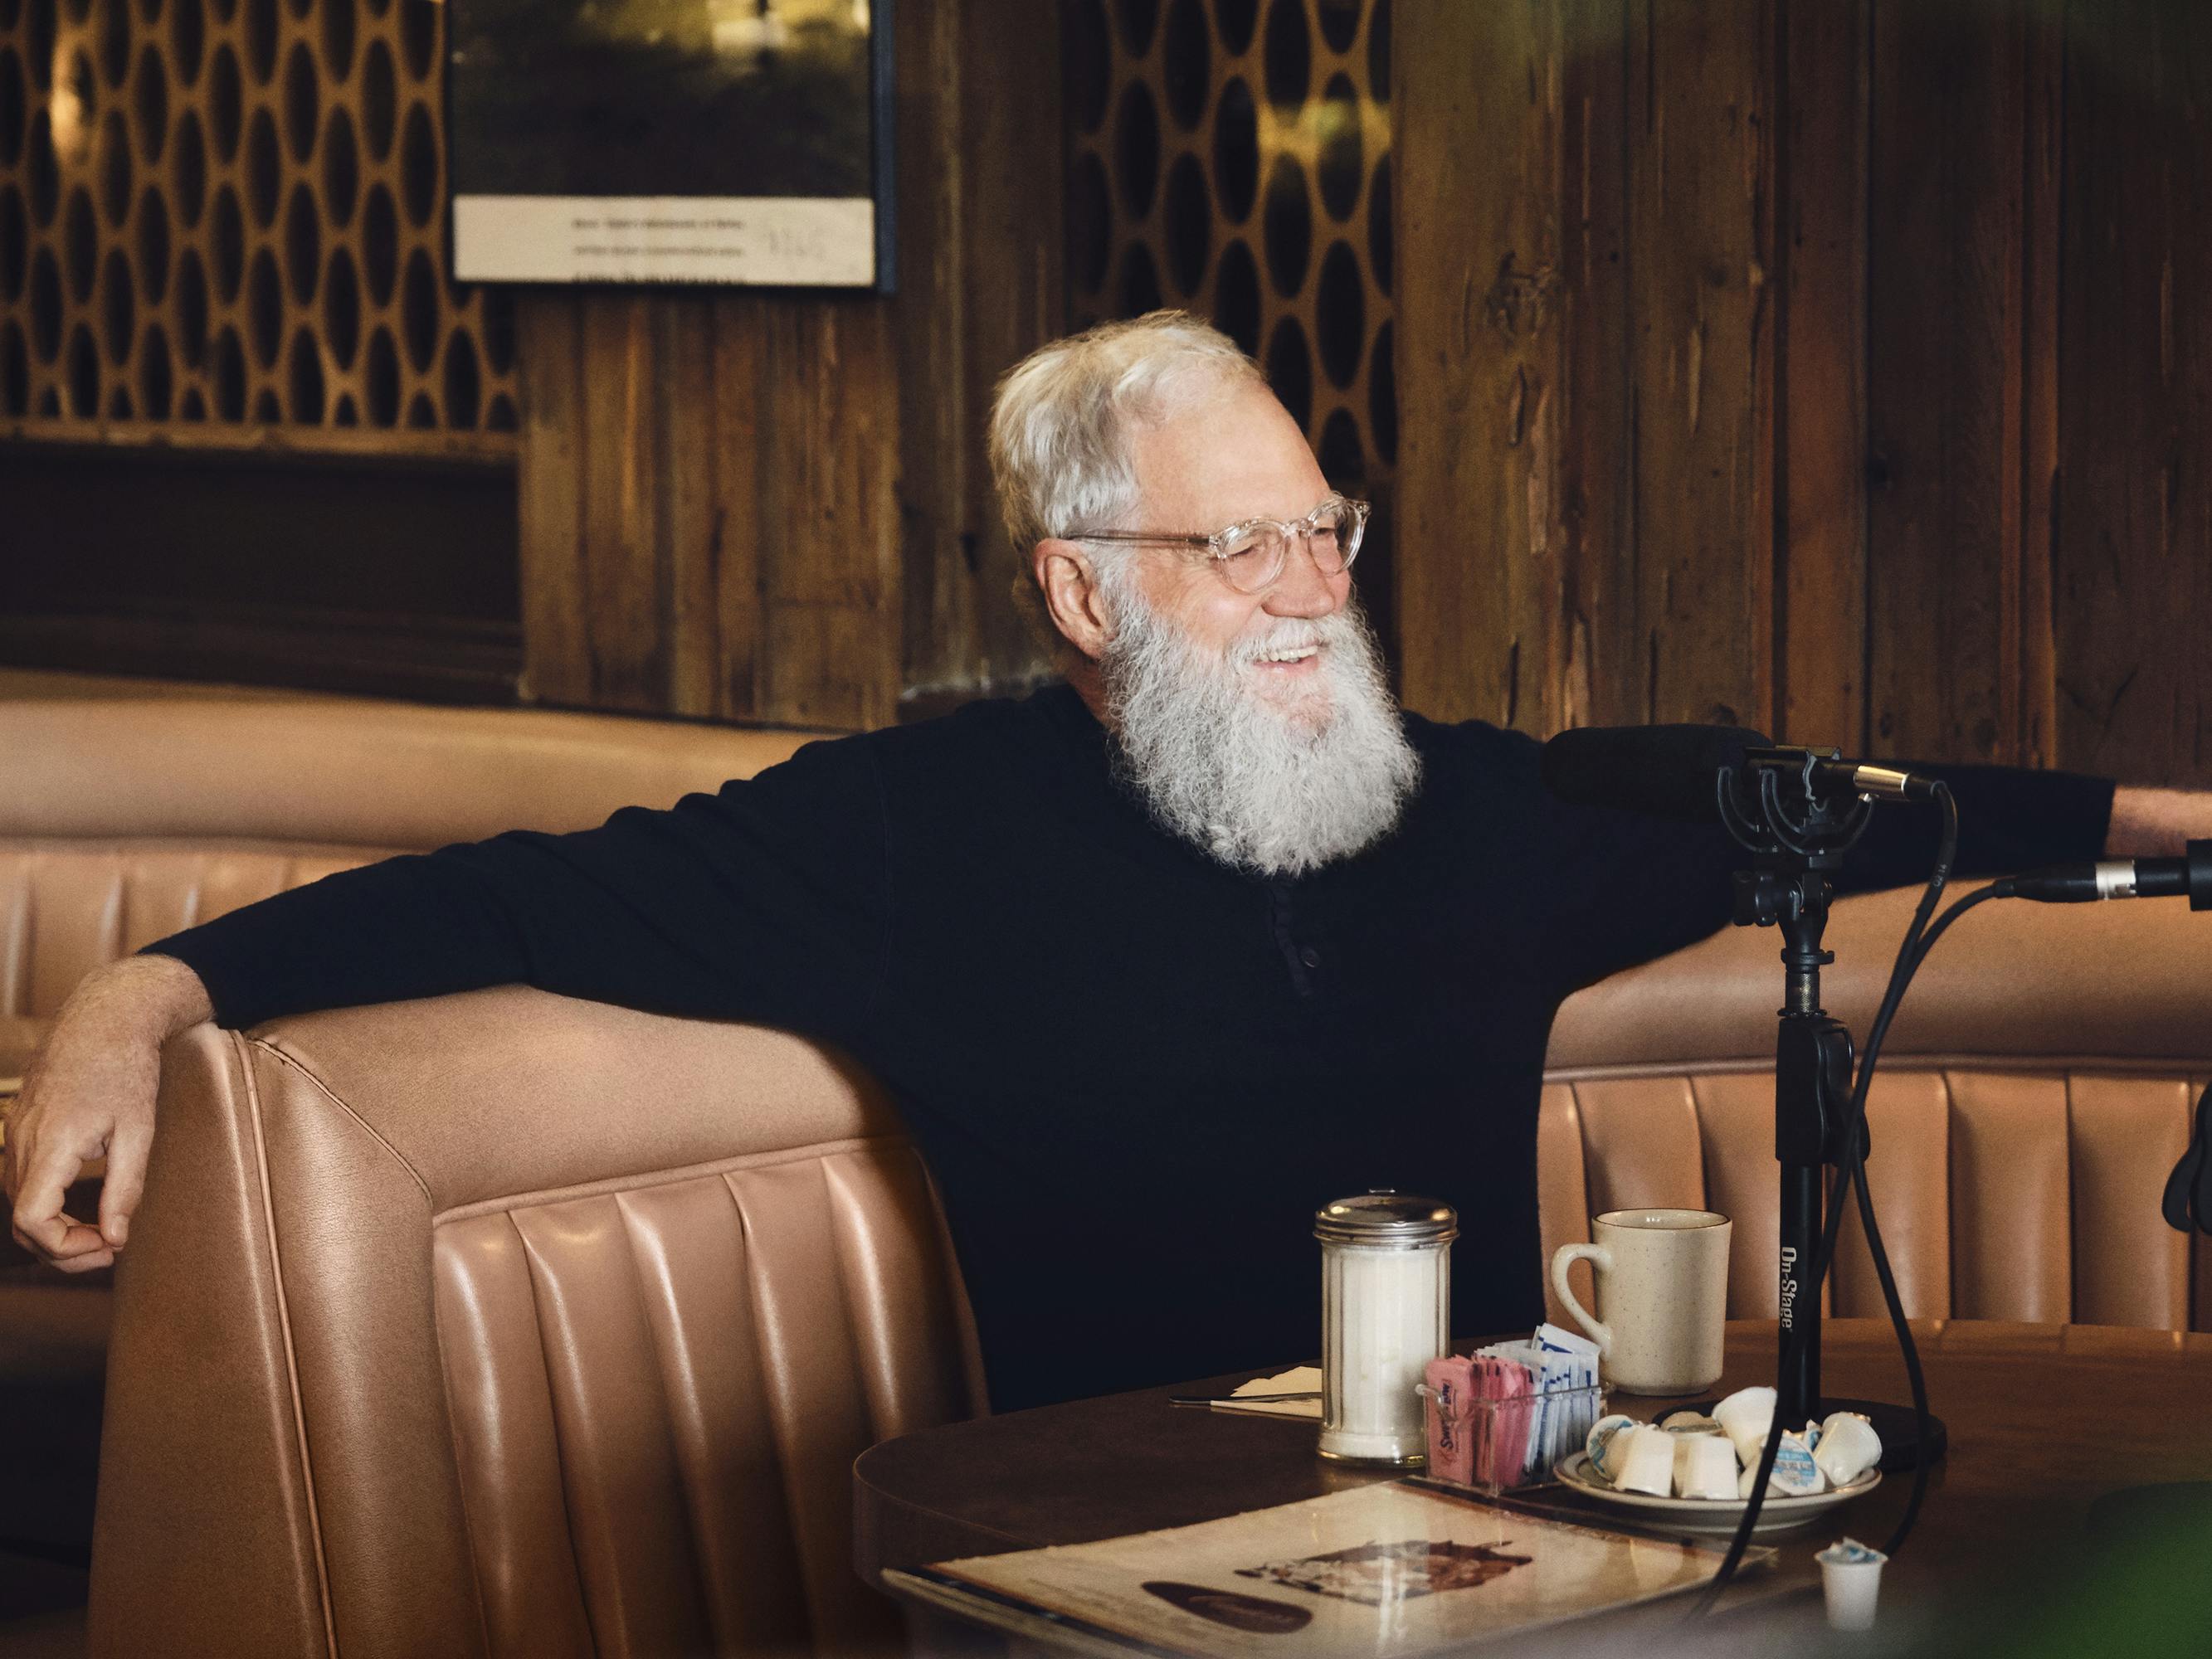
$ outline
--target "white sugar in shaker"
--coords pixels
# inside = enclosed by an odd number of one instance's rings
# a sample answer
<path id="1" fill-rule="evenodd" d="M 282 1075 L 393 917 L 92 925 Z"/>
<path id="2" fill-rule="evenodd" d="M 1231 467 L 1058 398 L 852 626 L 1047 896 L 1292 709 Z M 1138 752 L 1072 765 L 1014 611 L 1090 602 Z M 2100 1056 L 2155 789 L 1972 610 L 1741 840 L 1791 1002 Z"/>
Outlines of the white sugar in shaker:
<path id="1" fill-rule="evenodd" d="M 1437 1200 L 1382 1190 L 1331 1202 L 1316 1212 L 1315 1232 L 1322 1245 L 1323 1409 L 1318 1449 L 1324 1457 L 1366 1462 L 1416 1466 L 1425 1461 L 1426 1444 L 1423 1401 L 1417 1390 L 1428 1362 L 1449 1352 L 1449 1246 L 1457 1231 L 1455 1212 Z"/>

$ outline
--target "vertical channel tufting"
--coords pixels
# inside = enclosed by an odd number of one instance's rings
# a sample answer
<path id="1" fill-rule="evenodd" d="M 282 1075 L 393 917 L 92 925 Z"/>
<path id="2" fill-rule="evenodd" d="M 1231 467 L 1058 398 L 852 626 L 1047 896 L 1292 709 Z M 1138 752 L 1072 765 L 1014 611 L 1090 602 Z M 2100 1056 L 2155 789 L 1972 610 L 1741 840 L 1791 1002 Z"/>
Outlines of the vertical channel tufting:
<path id="1" fill-rule="evenodd" d="M 32 878 L 31 855 L 21 850 L 0 850 L 0 1017 L 20 1017 L 28 1015 L 32 958 L 34 947 L 34 888 Z"/>
<path id="2" fill-rule="evenodd" d="M 759 1340 L 740 1213 L 727 1183 L 706 1176 L 621 1195 L 643 1304 L 665 1390 L 684 1507 L 699 1570 L 702 1617 L 717 1653 L 790 1653 L 807 1643 L 807 1610 L 799 1590 L 799 1559 L 784 1509 L 782 1472 L 762 1373 Z"/>
<path id="3" fill-rule="evenodd" d="M 774 1423 L 785 1497 L 816 1652 L 826 1655 L 896 1645 L 901 1632 L 890 1605 L 855 1585 L 851 1563 L 850 1462 L 871 1443 L 867 1414 L 822 1164 L 811 1161 L 738 1171 L 726 1177 L 743 1214 L 769 1408 Z"/>
<path id="4" fill-rule="evenodd" d="M 2058 1076 L 1956 1071 L 1946 1073 L 1951 1097 L 1951 1174 L 1954 1315 L 1965 1319 L 2066 1322 L 2071 1312 L 2070 1202 L 2065 1082 Z"/>
<path id="5" fill-rule="evenodd" d="M 1565 1243 L 1589 1240 L 1589 1203 L 1583 1144 L 1583 1127 L 1573 1086 L 1561 1083 L 1546 1083 L 1541 1092 L 1537 1135 L 1538 1192 L 1547 1317 L 1554 1322 L 1572 1322 L 1551 1285 L 1548 1264 L 1556 1250 Z M 1589 1302 L 1588 1268 L 1585 1265 L 1575 1275 L 1583 1282 L 1578 1292 Z"/>
<path id="6" fill-rule="evenodd" d="M 872 1149 L 825 1157 L 823 1170 L 845 1297 L 853 1312 L 852 1328 L 872 1441 L 889 1438 L 969 1415 L 950 1288 L 950 1263 L 940 1258 L 932 1199 L 919 1155 L 907 1149 L 888 1155 Z"/>
<path id="7" fill-rule="evenodd" d="M 504 1213 L 441 1224 L 434 1237 L 435 1298 L 442 1364 L 490 1659 L 590 1659 L 594 1650 L 568 1522 L 561 1454 L 528 1261 L 514 1223 Z"/>
<path id="8" fill-rule="evenodd" d="M 1689 1080 L 1698 1121 L 1705 1206 L 1731 1218 L 1728 1311 L 1731 1318 L 1776 1318 L 1778 1315 L 1779 1188 L 1774 1157 L 1774 1089 L 1771 1076 L 1762 1072 L 1692 1076 Z"/>
<path id="9" fill-rule="evenodd" d="M 2201 1231 L 2188 1237 L 2190 1275 L 2190 1315 L 2187 1328 L 2195 1331 L 2212 1331 L 2212 1238 Z M 2189 1079 L 2192 1131 L 2197 1101 L 2201 1091 L 2212 1085 L 2212 1080 L 2203 1075 L 2195 1075 Z"/>
<path id="10" fill-rule="evenodd" d="M 1695 1104 L 1687 1078 L 1674 1075 L 1646 1078 L 1589 1079 L 1574 1085 L 1585 1129 L 1583 1144 L 1592 1215 L 1626 1207 L 1658 1206 L 1702 1207 L 1705 1180 Z"/>
<path id="11" fill-rule="evenodd" d="M 517 1210 L 513 1219 L 528 1254 L 562 1462 L 570 1530 L 596 1651 L 605 1659 L 705 1650 L 709 1641 L 683 1506 L 676 1451 L 650 1326 L 641 1302 L 638 1272 L 620 1204 L 610 1195 Z"/>
<path id="12" fill-rule="evenodd" d="M 27 1012 L 40 1017 L 52 1017 L 87 973 L 116 958 L 121 898 L 121 860 L 108 853 L 92 856 L 34 854 L 31 866 L 37 914 L 33 936 Z"/>
<path id="13" fill-rule="evenodd" d="M 83 844 L 58 842 L 0 848 L 0 1017 L 52 1017 L 86 974 L 167 935 L 282 890 L 385 856 L 373 850 L 331 849 L 297 856 L 258 849 L 175 844 L 151 841 Z"/>
<path id="14" fill-rule="evenodd" d="M 289 860 L 276 855 L 258 852 L 220 851 L 210 854 L 201 887 L 202 920 L 209 920 L 270 896 L 284 889 Z"/>
<path id="15" fill-rule="evenodd" d="M 1941 1072 L 1883 1068 L 1875 1076 L 1868 1100 L 1869 1182 L 1887 1252 L 1905 1311 L 1912 1318 L 1947 1317 L 1951 1310 L 1951 1190 L 1948 1170 L 1949 1095 Z M 1887 1308 L 1854 1202 L 1840 1229 L 1830 1306 L 1840 1316 L 1885 1318 Z"/>
<path id="16" fill-rule="evenodd" d="M 118 955 L 128 955 L 191 925 L 204 855 L 191 852 L 163 851 L 137 854 L 125 860 L 123 876 L 125 894 L 118 941 Z"/>
<path id="17" fill-rule="evenodd" d="M 2193 1097 L 2184 1080 L 2075 1073 L 2068 1079 L 2068 1116 L 2072 1193 L 2073 1321 L 2087 1323 L 2186 1329 L 2189 1308 L 2187 1240 L 2163 1224 L 2160 1204 L 2166 1177 L 2187 1146 Z"/>

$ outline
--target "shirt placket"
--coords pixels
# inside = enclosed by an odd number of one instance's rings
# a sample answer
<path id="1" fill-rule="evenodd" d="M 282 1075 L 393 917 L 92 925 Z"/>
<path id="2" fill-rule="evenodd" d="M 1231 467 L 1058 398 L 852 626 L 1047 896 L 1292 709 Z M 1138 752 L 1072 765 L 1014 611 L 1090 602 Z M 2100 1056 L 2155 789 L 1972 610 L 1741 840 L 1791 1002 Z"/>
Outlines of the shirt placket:
<path id="1" fill-rule="evenodd" d="M 1304 925 L 1291 889 L 1285 884 L 1269 884 L 1270 918 L 1273 939 L 1288 973 L 1295 995 L 1309 1000 L 1321 994 L 1324 954 L 1308 927 Z"/>

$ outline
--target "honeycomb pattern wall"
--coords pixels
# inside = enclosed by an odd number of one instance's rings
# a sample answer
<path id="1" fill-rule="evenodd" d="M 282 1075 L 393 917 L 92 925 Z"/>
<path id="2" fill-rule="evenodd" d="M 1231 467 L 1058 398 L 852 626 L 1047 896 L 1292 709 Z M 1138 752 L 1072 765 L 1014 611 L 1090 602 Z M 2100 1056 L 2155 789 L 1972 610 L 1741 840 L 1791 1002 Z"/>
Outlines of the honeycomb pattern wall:
<path id="1" fill-rule="evenodd" d="M 516 425 L 513 303 L 504 290 L 456 289 L 445 274 L 444 6 L 429 0 L 0 0 L 0 415 L 25 422 L 125 422 L 153 440 L 185 425 L 283 428 L 295 444 L 352 427 L 426 435 L 512 433 Z"/>
<path id="2" fill-rule="evenodd" d="M 1394 471 L 1397 439 L 1391 289 L 1390 0 L 1073 0 L 1066 34 L 1071 171 L 1068 184 L 1070 314 L 1078 325 L 1173 304 L 1211 317 L 1261 363 L 1279 397 L 1306 428 L 1327 474 L 1341 487 L 1384 490 Z"/>

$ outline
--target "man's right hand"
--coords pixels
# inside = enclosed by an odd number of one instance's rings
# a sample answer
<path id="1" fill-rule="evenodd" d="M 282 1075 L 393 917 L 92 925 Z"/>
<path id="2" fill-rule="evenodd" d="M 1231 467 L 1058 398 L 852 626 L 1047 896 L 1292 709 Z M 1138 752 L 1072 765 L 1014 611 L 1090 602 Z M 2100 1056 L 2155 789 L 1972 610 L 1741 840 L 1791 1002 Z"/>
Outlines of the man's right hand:
<path id="1" fill-rule="evenodd" d="M 79 1273 L 110 1265 L 126 1242 L 131 1218 L 139 1203 L 153 1135 L 161 1044 L 171 1036 L 213 1016 L 206 988 L 192 969 L 173 957 L 138 955 L 88 974 L 64 1006 L 46 1043 L 31 1061 L 22 1093 L 8 1116 L 4 1158 L 0 1158 L 16 1242 L 63 1272 Z M 88 1160 L 105 1156 L 107 1164 L 97 1225 L 65 1214 L 64 1194 Z"/>

